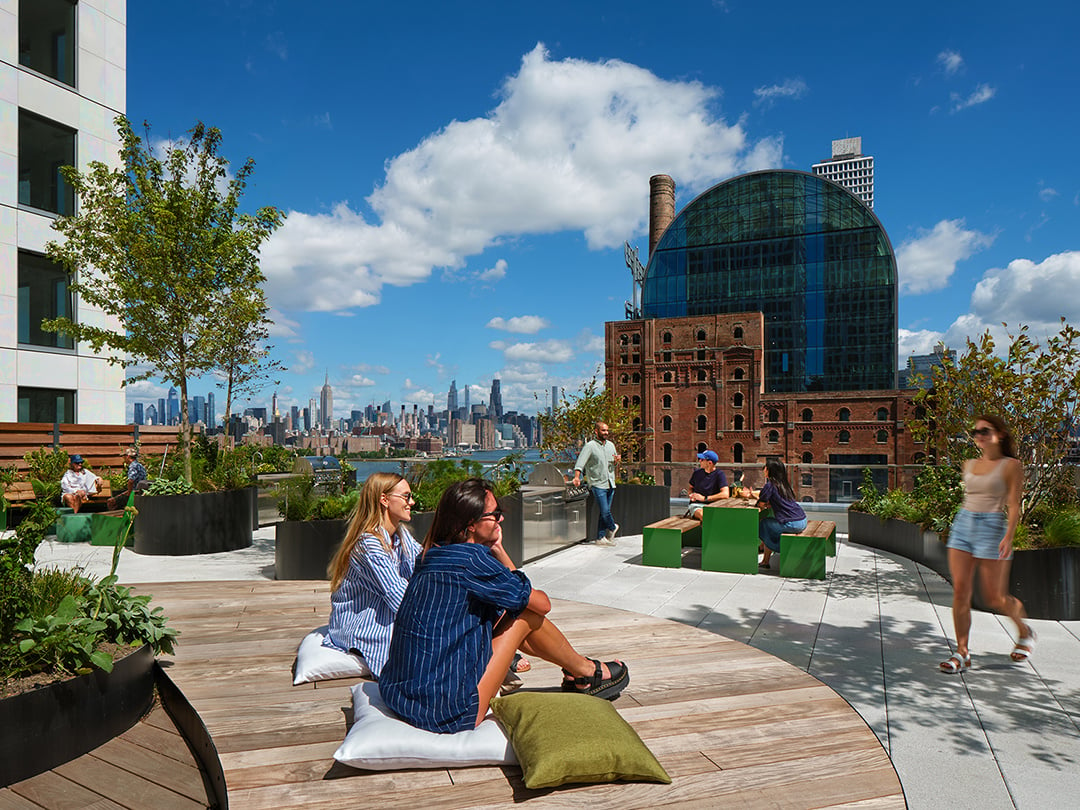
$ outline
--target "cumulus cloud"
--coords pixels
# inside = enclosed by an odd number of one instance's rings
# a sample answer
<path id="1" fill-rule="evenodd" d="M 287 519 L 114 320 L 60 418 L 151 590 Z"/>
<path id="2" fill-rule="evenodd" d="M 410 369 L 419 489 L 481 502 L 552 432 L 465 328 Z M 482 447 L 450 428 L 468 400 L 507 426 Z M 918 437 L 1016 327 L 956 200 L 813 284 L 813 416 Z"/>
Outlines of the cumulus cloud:
<path id="1" fill-rule="evenodd" d="M 293 309 L 332 311 L 377 304 L 383 285 L 406 286 L 427 279 L 435 268 L 462 268 L 466 259 L 504 238 L 569 230 L 582 232 L 590 249 L 610 248 L 644 229 L 647 216 L 647 177 L 660 172 L 671 174 L 689 194 L 739 172 L 774 167 L 782 164 L 782 144 L 777 138 L 749 142 L 741 123 L 728 124 L 715 113 L 717 90 L 695 81 L 667 81 L 640 67 L 621 61 L 552 60 L 542 44 L 523 57 L 520 70 L 504 82 L 497 107 L 484 117 L 452 122 L 412 149 L 387 161 L 384 182 L 366 199 L 378 221 L 370 221 L 343 201 L 327 213 L 294 212 L 261 249 L 270 300 L 287 301 Z"/>
<path id="2" fill-rule="evenodd" d="M 480 271 L 476 275 L 477 280 L 481 282 L 494 282 L 505 278 L 508 265 L 505 260 L 499 259 L 492 268 Z"/>
<path id="3" fill-rule="evenodd" d="M 930 230 L 920 230 L 917 236 L 904 241 L 896 251 L 900 292 L 904 293 L 917 294 L 944 288 L 955 270 L 957 263 L 968 258 L 976 252 L 992 244 L 995 237 L 965 228 L 964 219 L 941 220 Z"/>
<path id="4" fill-rule="evenodd" d="M 271 307 L 268 311 L 267 317 L 270 322 L 268 326 L 268 333 L 271 338 L 283 338 L 292 342 L 301 342 L 300 325 L 297 321 L 286 317 L 278 310 Z"/>
<path id="5" fill-rule="evenodd" d="M 296 374 L 302 374 L 314 368 L 316 362 L 313 352 L 306 350 L 298 350 L 294 352 L 295 360 L 289 365 L 289 372 Z"/>
<path id="6" fill-rule="evenodd" d="M 502 352 L 506 361 L 520 361 L 538 363 L 565 363 L 574 358 L 574 348 L 565 340 L 549 340 L 535 343 L 519 343 L 507 344 L 502 341 L 495 341 L 489 344 L 491 348 Z"/>
<path id="7" fill-rule="evenodd" d="M 964 65 L 963 59 L 959 53 L 951 50 L 944 50 L 938 54 L 937 61 L 942 67 L 946 75 L 949 76 L 956 74 Z"/>
<path id="8" fill-rule="evenodd" d="M 1048 202 L 1059 196 L 1059 192 L 1055 189 L 1051 187 L 1044 186 L 1039 189 L 1038 195 L 1043 202 Z"/>
<path id="9" fill-rule="evenodd" d="M 901 367 L 906 366 L 906 358 L 911 355 L 923 355 L 931 353 L 935 345 L 944 338 L 945 333 L 928 330 L 911 330 L 900 328 L 898 332 L 898 351 Z"/>
<path id="10" fill-rule="evenodd" d="M 594 334 L 585 328 L 577 337 L 577 344 L 580 351 L 589 352 L 603 353 L 605 347 L 604 336 Z"/>
<path id="11" fill-rule="evenodd" d="M 753 105 L 758 106 L 771 107 L 777 100 L 786 99 L 798 100 L 808 92 L 808 86 L 802 78 L 789 78 L 778 84 L 759 87 L 754 90 L 755 100 Z"/>
<path id="12" fill-rule="evenodd" d="M 492 318 L 485 327 L 521 334 L 534 334 L 541 330 L 550 326 L 549 322 L 540 316 L 530 315 L 517 316 L 506 319 L 499 317 Z"/>
<path id="13" fill-rule="evenodd" d="M 954 113 L 986 102 L 993 98 L 996 93 L 996 88 L 984 83 L 978 85 L 974 91 L 966 97 L 962 97 L 960 94 L 954 93 L 950 94 L 950 100 L 952 104 L 951 112 Z"/>

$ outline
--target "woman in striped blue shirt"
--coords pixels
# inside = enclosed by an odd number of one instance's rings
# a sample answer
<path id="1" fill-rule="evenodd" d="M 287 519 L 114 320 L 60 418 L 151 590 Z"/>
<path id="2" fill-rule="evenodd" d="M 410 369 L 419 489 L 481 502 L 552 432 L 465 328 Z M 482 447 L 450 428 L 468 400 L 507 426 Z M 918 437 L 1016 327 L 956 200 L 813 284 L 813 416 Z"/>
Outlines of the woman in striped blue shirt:
<path id="1" fill-rule="evenodd" d="M 332 592 L 329 630 L 322 644 L 345 651 L 356 651 L 362 656 L 377 679 L 387 658 L 395 618 L 421 548 L 402 524 L 410 519 L 413 500 L 408 480 L 394 473 L 375 473 L 365 481 L 346 535 L 329 567 Z"/>
<path id="2" fill-rule="evenodd" d="M 455 732 L 476 727 L 483 720 L 517 649 L 561 666 L 564 673 L 563 689 L 614 700 L 629 683 L 628 668 L 618 660 L 604 663 L 579 655 L 547 616 L 552 604 L 544 592 L 533 588 L 523 571 L 517 570 L 502 546 L 501 513 L 489 482 L 474 478 L 451 485 L 442 497 L 396 618 L 389 654 L 379 680 L 380 693 L 388 706 L 401 718 L 416 727 L 437 732 Z"/>

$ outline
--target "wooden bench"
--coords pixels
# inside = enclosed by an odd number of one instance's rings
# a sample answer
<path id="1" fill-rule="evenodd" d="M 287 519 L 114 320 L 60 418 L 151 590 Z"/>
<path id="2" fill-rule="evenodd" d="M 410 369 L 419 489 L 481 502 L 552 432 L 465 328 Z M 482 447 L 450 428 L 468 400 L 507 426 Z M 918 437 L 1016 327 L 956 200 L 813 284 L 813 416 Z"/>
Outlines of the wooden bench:
<path id="1" fill-rule="evenodd" d="M 693 519 L 678 517 L 670 517 L 643 527 L 643 543 L 642 564 L 659 567 L 680 568 L 682 560 L 682 546 L 687 545 L 701 545 L 701 522 Z"/>
<path id="2" fill-rule="evenodd" d="M 824 580 L 826 576 L 825 556 L 835 556 L 836 552 L 835 540 L 836 524 L 832 521 L 808 521 L 807 526 L 802 532 L 781 534 L 780 543 L 780 575 L 785 577 L 806 578 Z"/>

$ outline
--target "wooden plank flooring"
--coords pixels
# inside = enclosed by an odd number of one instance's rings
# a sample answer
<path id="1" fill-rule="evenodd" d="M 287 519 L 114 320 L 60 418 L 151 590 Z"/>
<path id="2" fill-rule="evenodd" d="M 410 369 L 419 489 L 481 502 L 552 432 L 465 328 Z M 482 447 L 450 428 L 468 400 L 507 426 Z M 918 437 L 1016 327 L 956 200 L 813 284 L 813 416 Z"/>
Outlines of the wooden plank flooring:
<path id="1" fill-rule="evenodd" d="M 210 805 L 203 780 L 194 757 L 174 723 L 159 703 L 155 702 L 151 711 L 128 731 L 81 757 L 56 768 L 0 790 L 0 810 L 72 810 L 84 808 L 103 810 L 114 808 L 176 810 L 204 810 Z"/>
<path id="2" fill-rule="evenodd" d="M 141 584 L 182 632 L 175 657 L 161 659 L 166 671 L 198 712 L 218 748 L 232 810 L 333 809 L 356 806 L 457 808 L 511 807 L 525 800 L 532 807 L 652 808 L 665 807 L 904 808 L 900 782 L 874 734 L 844 700 L 808 674 L 763 652 L 697 628 L 625 611 L 555 600 L 552 617 L 579 650 L 592 657 L 625 659 L 631 668 L 632 683 L 615 704 L 674 778 L 671 785 L 623 783 L 528 791 L 516 766 L 379 772 L 354 770 L 331 759 L 351 720 L 350 680 L 292 687 L 291 669 L 298 642 L 307 632 L 326 621 L 330 596 L 326 582 L 244 582 Z M 556 667 L 534 659 L 532 671 L 523 674 L 524 688 L 553 689 L 562 677 Z M 136 803 L 118 793 L 95 794 L 95 807 L 182 807 L 149 796 Z M 7 805 L 0 790 L 0 809 L 48 805 L 13 803 L 34 798 L 16 793 Z M 158 781 L 173 801 L 193 798 Z M 103 769 L 91 778 L 101 781 L 118 776 Z M 94 793 L 93 781 L 80 789 Z M 91 806 L 77 801 L 63 806 Z"/>

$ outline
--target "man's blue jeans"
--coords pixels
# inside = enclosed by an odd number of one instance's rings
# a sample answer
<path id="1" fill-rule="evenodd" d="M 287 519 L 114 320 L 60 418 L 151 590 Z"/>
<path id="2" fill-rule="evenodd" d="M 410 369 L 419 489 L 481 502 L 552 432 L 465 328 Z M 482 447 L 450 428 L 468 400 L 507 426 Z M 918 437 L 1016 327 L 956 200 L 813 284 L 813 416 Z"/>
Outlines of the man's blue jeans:
<path id="1" fill-rule="evenodd" d="M 598 506 L 599 512 L 597 539 L 605 538 L 607 530 L 615 531 L 616 525 L 611 513 L 611 508 L 614 492 L 614 488 L 608 488 L 590 487 L 590 490 Z"/>

